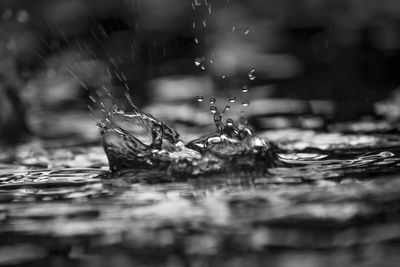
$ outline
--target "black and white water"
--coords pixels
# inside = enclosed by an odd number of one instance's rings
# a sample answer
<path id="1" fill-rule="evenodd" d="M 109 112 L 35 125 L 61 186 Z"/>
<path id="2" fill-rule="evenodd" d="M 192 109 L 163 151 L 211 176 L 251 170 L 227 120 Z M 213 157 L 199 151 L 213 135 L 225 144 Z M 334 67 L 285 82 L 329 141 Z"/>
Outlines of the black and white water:
<path id="1" fill-rule="evenodd" d="M 4 163 L 0 165 L 0 261 L 0 265 L 65 266 L 211 266 L 383 266 L 397 266 L 400 258 L 397 252 L 400 247 L 400 139 L 396 134 L 379 131 L 372 133 L 346 133 L 288 128 L 254 133 L 245 122 L 223 121 L 223 117 L 214 114 L 216 133 L 202 132 L 200 127 L 195 128 L 198 137 L 189 142 L 184 138 L 193 128 L 173 127 L 137 109 L 129 113 L 113 109 L 100 124 L 103 145 L 79 146 L 52 146 L 45 142 L 34 142 L 20 146 L 16 151 L 2 151 L 1 157 Z"/>

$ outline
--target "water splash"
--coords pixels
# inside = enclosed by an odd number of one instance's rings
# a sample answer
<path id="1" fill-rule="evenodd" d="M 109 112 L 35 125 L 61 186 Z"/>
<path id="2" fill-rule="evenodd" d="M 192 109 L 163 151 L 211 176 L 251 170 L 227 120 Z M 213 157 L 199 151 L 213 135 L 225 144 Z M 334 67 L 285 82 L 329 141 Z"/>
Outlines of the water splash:
<path id="1" fill-rule="evenodd" d="M 148 114 L 144 113 L 135 107 L 133 112 L 127 113 L 116 108 L 107 114 L 106 118 L 98 124 L 101 130 L 103 146 L 108 158 L 111 172 L 115 172 L 126 169 L 144 169 L 165 170 L 170 174 L 198 175 L 212 172 L 247 171 L 266 172 L 269 167 L 285 165 L 274 152 L 271 146 L 266 140 L 255 135 L 248 125 L 246 120 L 242 117 L 237 124 L 232 119 L 228 118 L 225 123 L 222 121 L 223 113 L 220 113 L 216 107 L 212 105 L 211 110 L 214 115 L 214 122 L 217 129 L 216 133 L 204 136 L 185 144 L 178 133 L 172 127 Z"/>

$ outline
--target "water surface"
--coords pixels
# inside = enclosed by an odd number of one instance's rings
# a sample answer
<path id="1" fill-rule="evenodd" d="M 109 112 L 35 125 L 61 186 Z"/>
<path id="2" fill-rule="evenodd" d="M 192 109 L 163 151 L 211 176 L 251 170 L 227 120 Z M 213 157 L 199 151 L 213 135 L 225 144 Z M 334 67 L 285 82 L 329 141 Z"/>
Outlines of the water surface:
<path id="1" fill-rule="evenodd" d="M 397 266 L 400 235 L 399 215 L 400 187 L 400 140 L 394 134 L 325 132 L 299 129 L 258 131 L 259 136 L 268 138 L 278 156 L 291 166 L 269 166 L 264 173 L 239 172 L 211 173 L 186 177 L 169 175 L 163 170 L 125 170 L 112 175 L 109 171 L 107 158 L 100 145 L 73 146 L 69 144 L 54 146 L 42 141 L 21 145 L 10 160 L 0 165 L 0 213 L 1 231 L 0 264 L 30 264 L 40 266 L 59 264 L 66 266 L 244 266 L 265 266 L 266 262 L 274 266 L 341 266 L 345 265 L 370 266 Z M 184 135 L 192 130 L 183 128 L 177 131 Z"/>

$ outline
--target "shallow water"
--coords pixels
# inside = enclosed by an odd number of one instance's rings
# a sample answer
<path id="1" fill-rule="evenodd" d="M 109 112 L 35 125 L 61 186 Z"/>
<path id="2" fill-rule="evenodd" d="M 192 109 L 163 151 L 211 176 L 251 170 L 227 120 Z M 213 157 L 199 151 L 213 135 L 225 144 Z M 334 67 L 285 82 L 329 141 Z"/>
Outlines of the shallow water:
<path id="1" fill-rule="evenodd" d="M 8 162 L 0 165 L 0 243 L 0 264 L 30 264 L 34 266 L 128 266 L 265 266 L 266 262 L 273 266 L 397 266 L 399 259 L 397 251 L 400 247 L 400 177 L 400 139 L 394 134 L 367 134 L 328 132 L 294 129 L 259 131 L 259 136 L 268 137 L 280 158 L 293 164 L 289 167 L 271 166 L 264 174 L 244 172 L 213 173 L 194 177 L 174 177 L 161 170 L 128 170 L 113 174 L 109 174 L 107 158 L 100 145 L 80 146 L 62 145 L 62 139 L 58 147 L 39 140 L 20 146 Z M 193 130 L 178 129 L 184 135 Z M 5 154 L 13 154 L 3 150 L 1 158 L 6 159 Z"/>

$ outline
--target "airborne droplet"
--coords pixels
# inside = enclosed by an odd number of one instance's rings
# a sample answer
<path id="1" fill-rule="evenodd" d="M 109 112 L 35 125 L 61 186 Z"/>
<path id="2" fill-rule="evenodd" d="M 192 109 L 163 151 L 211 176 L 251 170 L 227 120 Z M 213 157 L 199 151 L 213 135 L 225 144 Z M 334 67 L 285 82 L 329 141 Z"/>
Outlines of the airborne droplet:
<path id="1" fill-rule="evenodd" d="M 205 58 L 203 57 L 199 57 L 195 58 L 194 62 L 196 66 L 200 66 L 205 60 Z"/>
<path id="2" fill-rule="evenodd" d="M 231 98 L 230 96 L 229 102 L 234 103 L 236 102 L 236 98 L 237 97 L 233 96 Z"/>
<path id="3" fill-rule="evenodd" d="M 255 69 L 252 69 L 248 74 L 249 79 L 251 80 L 255 80 L 256 78 L 257 77 L 253 74 L 255 73 Z"/>
<path id="4" fill-rule="evenodd" d="M 215 104 L 216 100 L 213 96 L 211 99 L 210 97 L 210 104 Z"/>
<path id="5" fill-rule="evenodd" d="M 226 121 L 227 126 L 233 126 L 234 125 L 234 121 L 230 118 L 229 117 Z"/>
<path id="6" fill-rule="evenodd" d="M 197 101 L 199 102 L 203 102 L 204 98 L 204 97 L 200 95 L 198 96 L 197 97 Z"/>

